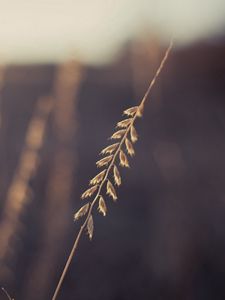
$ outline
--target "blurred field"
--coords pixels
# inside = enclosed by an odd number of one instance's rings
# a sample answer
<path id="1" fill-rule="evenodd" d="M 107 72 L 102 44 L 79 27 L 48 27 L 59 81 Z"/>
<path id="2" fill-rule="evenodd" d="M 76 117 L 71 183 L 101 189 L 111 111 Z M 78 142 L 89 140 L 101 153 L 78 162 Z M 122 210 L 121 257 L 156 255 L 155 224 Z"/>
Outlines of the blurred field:
<path id="1" fill-rule="evenodd" d="M 94 238 L 92 242 L 83 236 L 78 252 L 66 277 L 60 299 L 96 300 L 101 299 L 114 300 L 133 299 L 176 300 L 224 299 L 225 294 L 225 101 L 225 38 L 208 42 L 199 42 L 188 47 L 174 50 L 147 104 L 144 117 L 138 124 L 139 140 L 136 147 L 136 155 L 131 163 L 131 169 L 122 171 L 123 184 L 118 193 L 118 204 L 108 199 L 109 212 L 106 218 L 96 213 Z M 0 100 L 1 125 L 0 130 L 0 241 L 3 237 L 6 224 L 10 233 L 5 252 L 1 243 L 0 260 L 0 284 L 6 288 L 16 300 L 48 300 L 52 294 L 80 223 L 73 223 L 73 212 L 80 207 L 80 195 L 85 189 L 89 179 L 96 174 L 95 161 L 100 150 L 107 145 L 107 141 L 124 108 L 138 104 L 158 65 L 164 50 L 156 41 L 145 41 L 129 42 L 113 64 L 98 67 L 83 65 L 78 61 L 68 61 L 61 65 L 13 65 L 4 67 Z M 24 151 L 34 149 L 25 138 L 35 116 L 41 119 L 43 134 L 35 153 L 36 162 L 26 179 L 21 174 L 21 163 Z M 9 201 L 9 192 L 19 175 L 27 188 L 19 202 Z M 46 114 L 36 108 L 41 98 L 47 106 L 51 102 Z"/>

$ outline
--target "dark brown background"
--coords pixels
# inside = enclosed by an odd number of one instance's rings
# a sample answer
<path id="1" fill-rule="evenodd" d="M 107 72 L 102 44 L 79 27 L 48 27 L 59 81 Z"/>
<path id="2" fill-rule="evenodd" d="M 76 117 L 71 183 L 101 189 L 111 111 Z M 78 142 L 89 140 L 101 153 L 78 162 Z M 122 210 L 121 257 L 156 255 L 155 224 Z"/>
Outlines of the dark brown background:
<path id="1" fill-rule="evenodd" d="M 147 104 L 143 119 L 136 123 L 140 139 L 136 145 L 136 155 L 130 163 L 131 169 L 122 171 L 123 184 L 118 191 L 118 201 L 115 205 L 110 199 L 107 200 L 109 212 L 106 218 L 96 213 L 94 217 L 95 227 L 93 242 L 89 242 L 87 236 L 83 236 L 76 256 L 65 279 L 59 299 L 95 300 L 99 299 L 116 300 L 133 299 L 178 300 L 224 299 L 225 295 L 225 42 L 223 38 L 214 41 L 200 42 L 186 48 L 175 48 Z M 7 263 L 12 275 L 2 280 L 1 285 L 5 287 L 16 300 L 50 299 L 80 224 L 73 222 L 73 214 L 81 205 L 79 197 L 86 187 L 89 180 L 96 172 L 95 163 L 99 151 L 107 145 L 107 139 L 113 131 L 114 124 L 118 121 L 123 110 L 138 103 L 165 50 L 157 45 L 146 44 L 136 48 L 129 42 L 116 62 L 111 65 L 99 67 L 82 66 L 83 73 L 77 94 L 73 112 L 76 129 L 70 142 L 67 146 L 74 155 L 73 187 L 66 213 L 68 223 L 62 239 L 57 239 L 57 229 L 54 233 L 55 239 L 51 251 L 57 251 L 56 259 L 53 263 L 46 256 L 44 264 L 49 264 L 47 277 L 49 281 L 43 292 L 42 274 L 32 277 L 41 250 L 44 246 L 43 237 L 47 230 L 48 223 L 43 221 L 47 201 L 46 190 L 49 175 L 52 171 L 52 156 L 58 144 L 51 114 L 48 121 L 48 127 L 44 145 L 40 152 L 40 164 L 35 175 L 29 182 L 33 194 L 20 217 L 21 227 L 10 243 L 14 254 L 8 258 Z M 24 143 L 24 136 L 36 102 L 40 96 L 52 93 L 56 66 L 10 66 L 6 68 L 4 85 L 1 94 L 2 125 L 0 131 L 0 204 L 3 209 L 6 195 Z M 54 216 L 49 214 L 47 220 L 61 223 L 61 210 L 56 207 Z"/>

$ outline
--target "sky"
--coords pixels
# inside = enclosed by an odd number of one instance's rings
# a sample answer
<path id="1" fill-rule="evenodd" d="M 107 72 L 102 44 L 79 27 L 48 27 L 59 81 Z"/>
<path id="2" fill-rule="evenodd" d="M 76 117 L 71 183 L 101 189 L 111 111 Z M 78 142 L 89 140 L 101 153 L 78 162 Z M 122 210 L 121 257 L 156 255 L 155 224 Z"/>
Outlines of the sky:
<path id="1" fill-rule="evenodd" d="M 0 61 L 11 62 L 57 62 L 76 54 L 82 60 L 89 63 L 100 63 L 109 61 L 114 57 L 124 42 L 144 31 L 152 32 L 164 41 L 168 41 L 170 35 L 174 36 L 177 44 L 182 45 L 204 38 L 209 38 L 217 34 L 223 33 L 225 28 L 225 0 L 219 0 L 96 0 L 0 0 Z"/>

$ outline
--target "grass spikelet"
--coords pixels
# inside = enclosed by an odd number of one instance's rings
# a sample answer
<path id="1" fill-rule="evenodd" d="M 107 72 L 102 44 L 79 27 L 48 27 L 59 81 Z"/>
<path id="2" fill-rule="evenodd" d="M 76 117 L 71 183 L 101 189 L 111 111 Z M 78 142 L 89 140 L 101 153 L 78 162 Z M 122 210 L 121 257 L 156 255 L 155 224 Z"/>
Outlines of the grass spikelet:
<path id="1" fill-rule="evenodd" d="M 119 186 L 121 185 L 121 177 L 118 169 L 116 165 L 115 164 L 113 170 L 114 180 L 116 185 Z"/>
<path id="2" fill-rule="evenodd" d="M 103 179 L 106 172 L 106 169 L 97 174 L 94 178 L 90 180 L 90 185 L 95 185 L 101 182 Z"/>
<path id="3" fill-rule="evenodd" d="M 117 201 L 117 197 L 115 189 L 111 182 L 108 180 L 107 185 L 107 194 L 111 196 L 115 202 L 116 199 Z"/>
<path id="4" fill-rule="evenodd" d="M 106 204 L 102 196 L 100 196 L 99 199 L 98 208 L 99 212 L 103 214 L 103 216 L 106 216 L 107 210 Z"/>
<path id="5" fill-rule="evenodd" d="M 125 141 L 126 148 L 128 153 L 131 157 L 134 156 L 135 152 L 132 144 L 128 138 L 126 138 Z"/>
<path id="6" fill-rule="evenodd" d="M 107 166 L 111 160 L 113 156 L 111 155 L 106 157 L 105 157 L 96 162 L 97 167 L 99 167 L 99 168 L 103 166 Z"/>
<path id="7" fill-rule="evenodd" d="M 87 223 L 87 232 L 90 240 L 92 240 L 94 228 L 94 224 L 92 215 L 90 215 L 90 216 Z"/>
<path id="8" fill-rule="evenodd" d="M 138 139 L 138 135 L 136 130 L 134 126 L 132 124 L 130 131 L 131 140 L 134 144 Z"/>
<path id="9" fill-rule="evenodd" d="M 74 219 L 75 221 L 84 216 L 88 211 L 89 207 L 89 203 L 86 204 L 80 208 L 77 212 L 77 213 L 74 214 Z"/>
<path id="10" fill-rule="evenodd" d="M 141 103 L 138 108 L 137 112 L 137 116 L 140 117 L 144 116 L 143 115 L 144 108 L 144 104 L 142 103 Z"/>
<path id="11" fill-rule="evenodd" d="M 124 167 L 128 167 L 129 169 L 129 163 L 127 157 L 123 151 L 121 149 L 120 152 L 119 157 L 120 161 L 120 165 Z"/>
<path id="12" fill-rule="evenodd" d="M 127 127 L 131 122 L 133 119 L 132 118 L 128 118 L 128 119 L 123 120 L 117 123 L 117 127 L 122 128 L 127 128 Z"/>
<path id="13" fill-rule="evenodd" d="M 101 154 L 112 154 L 116 149 L 119 144 L 120 143 L 115 143 L 113 144 L 108 146 L 101 151 Z"/>
<path id="14" fill-rule="evenodd" d="M 134 106 L 134 107 L 129 108 L 124 111 L 123 114 L 133 117 L 137 111 L 139 107 L 138 106 Z"/>
<path id="15" fill-rule="evenodd" d="M 114 133 L 111 137 L 111 139 L 118 139 L 122 138 L 126 131 L 127 130 L 123 129 L 121 130 L 120 130 Z"/>
<path id="16" fill-rule="evenodd" d="M 94 194 L 98 187 L 98 185 L 96 185 L 88 189 L 81 195 L 81 199 L 84 199 L 90 197 Z"/>

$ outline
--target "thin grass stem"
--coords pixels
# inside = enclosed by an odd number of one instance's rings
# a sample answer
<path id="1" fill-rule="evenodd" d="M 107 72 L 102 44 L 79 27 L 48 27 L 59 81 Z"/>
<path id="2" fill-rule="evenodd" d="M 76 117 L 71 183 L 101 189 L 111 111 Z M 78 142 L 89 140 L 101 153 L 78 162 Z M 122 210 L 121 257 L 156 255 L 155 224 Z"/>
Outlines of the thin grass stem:
<path id="1" fill-rule="evenodd" d="M 94 206 L 98 200 L 101 194 L 103 186 L 107 182 L 109 174 L 114 165 L 116 159 L 121 151 L 125 141 L 127 138 L 129 133 L 131 133 L 132 128 L 136 119 L 136 118 L 140 116 L 140 111 L 143 111 L 145 103 L 151 91 L 167 60 L 170 52 L 173 46 L 173 41 L 171 40 L 169 45 L 157 70 L 153 78 L 150 83 L 146 92 L 140 103 L 136 112 L 132 115 L 132 119 L 128 126 L 127 126 L 123 136 L 120 141 L 106 170 L 105 176 L 99 185 L 97 191 L 96 195 L 92 201 L 88 211 L 85 219 L 75 239 L 73 246 L 66 263 L 55 290 L 53 295 L 52 300 L 56 300 L 56 299 L 59 294 L 62 284 L 67 273 L 68 269 L 75 254 L 81 237 L 84 230 L 87 225 L 88 221 L 91 216 Z"/>

